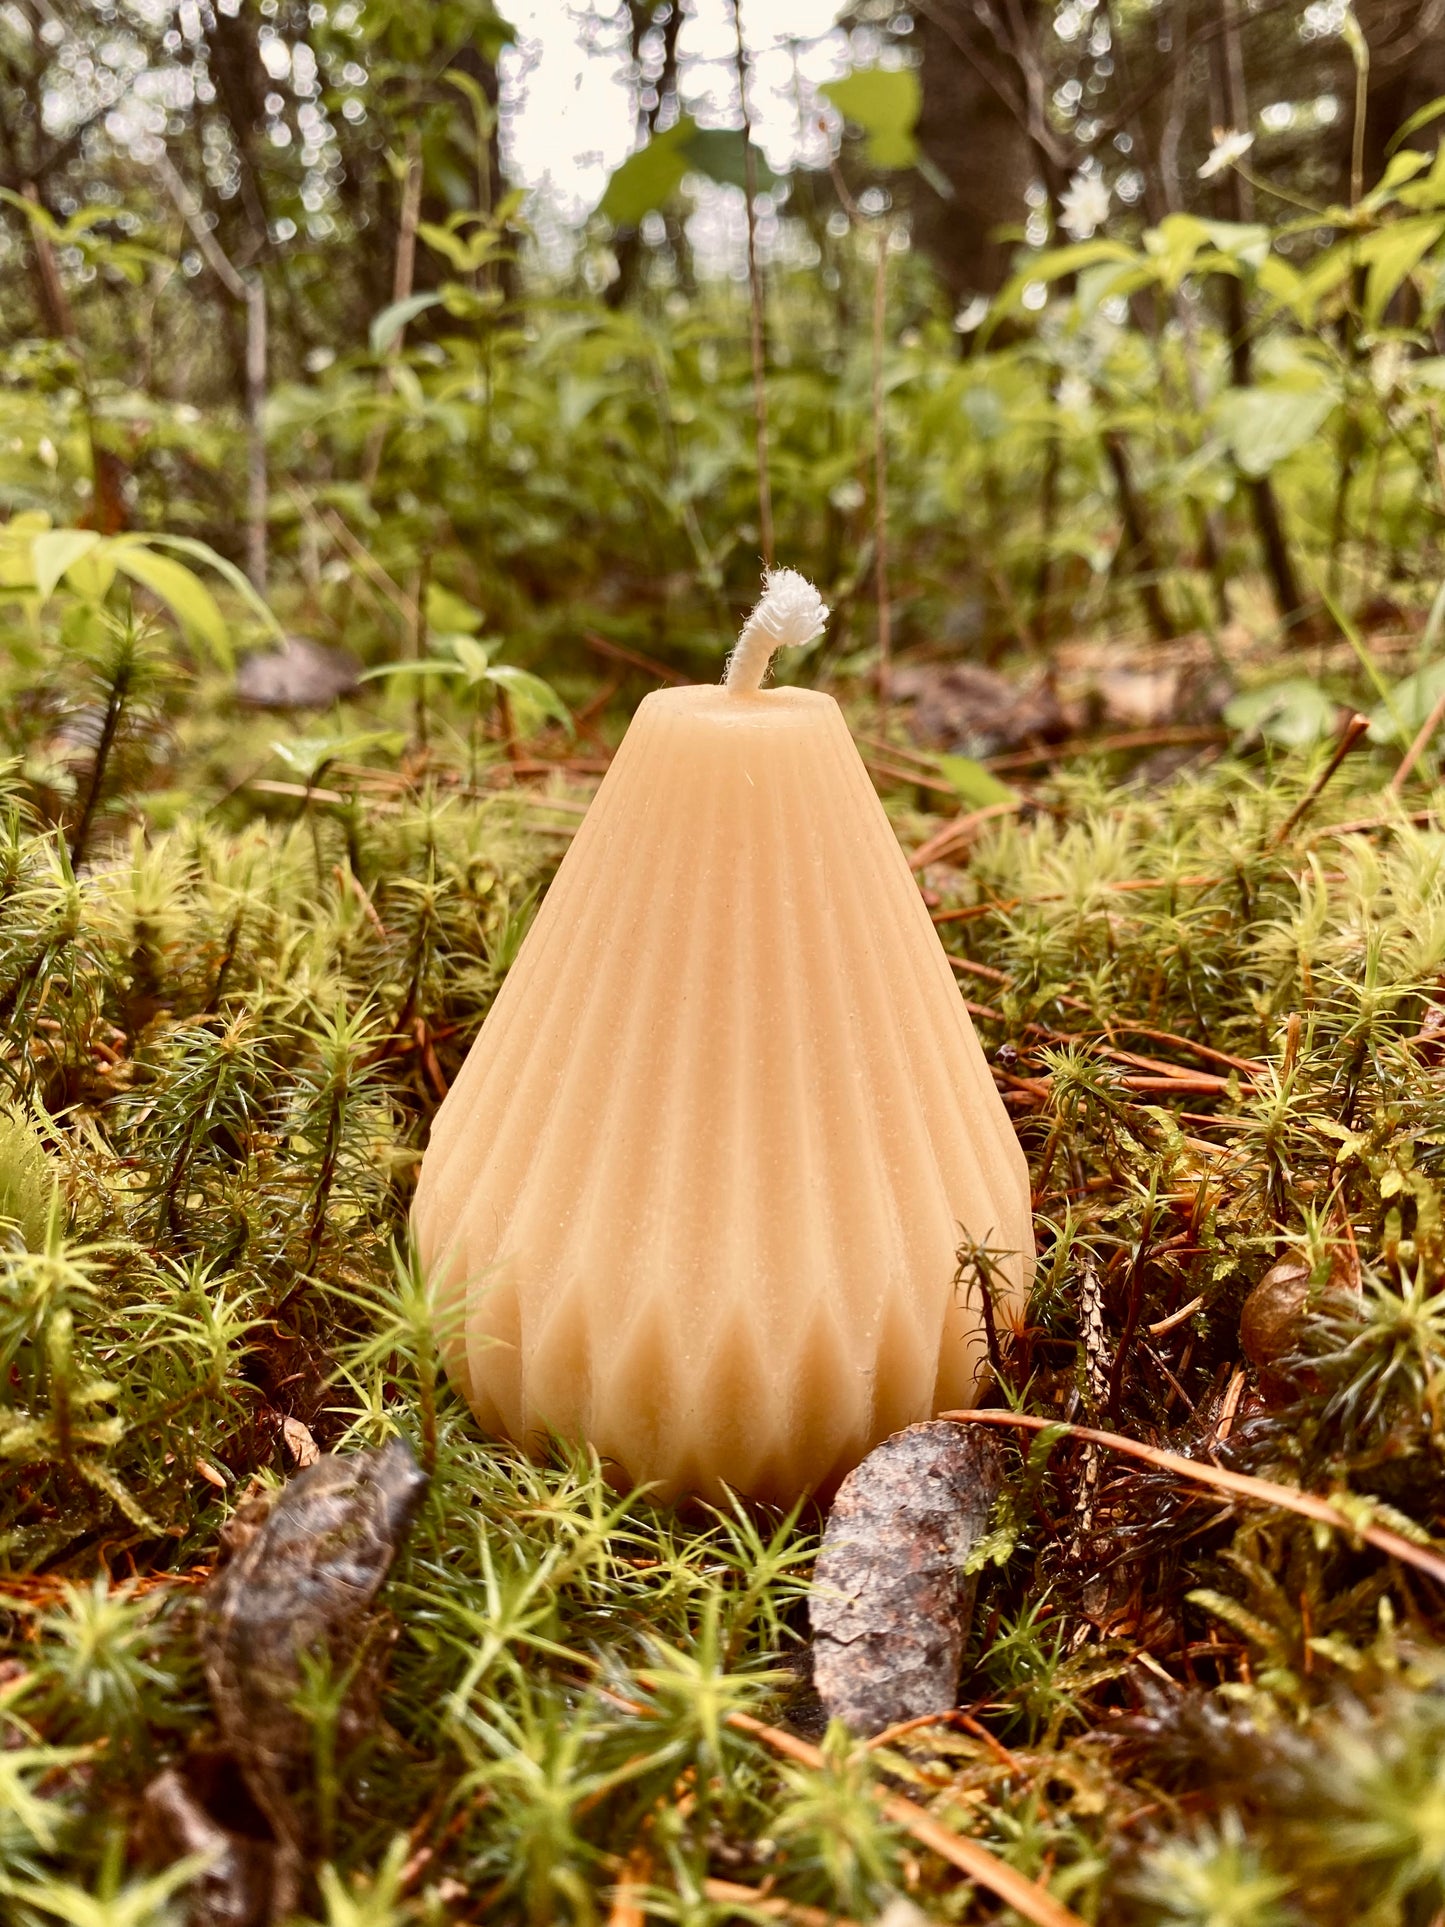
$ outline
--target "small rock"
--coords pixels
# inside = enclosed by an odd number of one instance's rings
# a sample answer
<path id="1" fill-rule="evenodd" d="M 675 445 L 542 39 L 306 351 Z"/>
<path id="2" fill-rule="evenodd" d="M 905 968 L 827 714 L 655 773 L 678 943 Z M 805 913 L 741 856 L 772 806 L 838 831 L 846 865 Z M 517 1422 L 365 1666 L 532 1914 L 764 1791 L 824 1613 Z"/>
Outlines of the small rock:
<path id="1" fill-rule="evenodd" d="M 843 1482 L 829 1515 L 809 1602 L 815 1687 L 830 1717 L 841 1718 L 855 1733 L 872 1735 L 896 1723 L 954 1708 L 963 1653 L 972 1618 L 977 1578 L 960 1570 L 967 1555 L 987 1530 L 991 1507 L 1001 1482 L 995 1441 L 978 1430 L 936 1419 L 906 1428 L 879 1445 Z"/>
<path id="2" fill-rule="evenodd" d="M 238 666 L 235 685 L 238 700 L 252 707 L 277 710 L 326 708 L 357 690 L 362 666 L 352 652 L 297 635 L 286 635 L 278 648 L 251 653 Z"/>
<path id="3" fill-rule="evenodd" d="M 913 703 L 909 724 L 915 739 L 937 749 L 958 751 L 978 757 L 1015 749 L 1025 744 L 1063 740 L 1069 733 L 1068 721 L 1046 677 L 1021 685 L 972 662 L 956 662 L 944 665 L 901 665 L 894 674 L 894 690 L 900 700 Z"/>

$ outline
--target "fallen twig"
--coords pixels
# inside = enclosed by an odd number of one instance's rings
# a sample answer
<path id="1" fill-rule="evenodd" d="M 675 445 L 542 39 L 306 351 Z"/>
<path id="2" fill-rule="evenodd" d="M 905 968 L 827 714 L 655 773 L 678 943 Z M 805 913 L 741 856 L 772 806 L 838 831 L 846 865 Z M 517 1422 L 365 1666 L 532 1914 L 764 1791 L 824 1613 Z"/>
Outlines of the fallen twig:
<path id="1" fill-rule="evenodd" d="M 1445 715 L 1445 690 L 1442 690 L 1401 761 L 1389 784 L 1390 791 L 1396 794 L 1400 793 Z"/>
<path id="2" fill-rule="evenodd" d="M 1370 719 L 1356 711 L 1345 723 L 1329 761 L 1312 783 L 1295 808 L 1273 834 L 1267 847 L 1277 849 L 1309 811 L 1337 772 L 1344 760 L 1370 728 Z"/>
<path id="3" fill-rule="evenodd" d="M 720 1904 L 795 1923 L 797 1927 L 859 1927 L 857 1923 L 846 1917 L 806 1903 L 789 1900 L 744 1884 L 708 1877 L 702 1884 L 705 1897 Z"/>
<path id="4" fill-rule="evenodd" d="M 939 1415 L 955 1422 L 985 1424 L 1036 1431 L 1055 1430 L 1061 1435 L 1092 1443 L 1195 1482 L 1256 1503 L 1292 1511 L 1370 1544 L 1388 1556 L 1409 1565 L 1445 1587 L 1445 1560 L 1392 1529 L 1351 1519 L 1338 1505 L 1311 1493 L 1251 1475 L 1232 1472 L 1211 1462 L 1197 1460 L 1114 1433 L 999 1409 L 950 1411 Z"/>
<path id="5" fill-rule="evenodd" d="M 1084 1927 L 1081 1918 L 976 1841 L 949 1830 L 905 1796 L 877 1788 L 874 1793 L 886 1815 L 916 1840 L 1039 1927 Z M 770 1726 L 739 1710 L 727 1715 L 727 1724 L 756 1738 L 776 1753 L 816 1770 L 826 1765 L 822 1751 L 799 1737 Z"/>
<path id="6" fill-rule="evenodd" d="M 1081 1918 L 981 1844 L 948 1829 L 906 1797 L 875 1786 L 873 1794 L 889 1818 L 920 1843 L 1040 1927 L 1086 1927 Z M 816 1771 L 827 1769 L 822 1750 L 800 1737 L 770 1725 L 741 1710 L 726 1713 L 723 1723 L 757 1740 L 777 1754 Z M 599 1684 L 593 1689 L 610 1703 L 640 1718 L 655 1718 L 655 1709 Z"/>
<path id="7" fill-rule="evenodd" d="M 916 872 L 946 856 L 954 855 L 983 824 L 1017 812 L 1022 806 L 1023 798 L 1015 798 L 996 802 L 955 818 L 923 843 L 909 856 L 909 868 Z"/>

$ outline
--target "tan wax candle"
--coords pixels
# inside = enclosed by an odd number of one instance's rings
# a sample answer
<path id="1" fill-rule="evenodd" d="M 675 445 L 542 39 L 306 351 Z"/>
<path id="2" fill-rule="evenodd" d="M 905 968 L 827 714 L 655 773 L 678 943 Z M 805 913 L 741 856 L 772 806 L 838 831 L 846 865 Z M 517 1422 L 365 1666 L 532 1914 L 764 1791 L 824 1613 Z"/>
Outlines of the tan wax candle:
<path id="1" fill-rule="evenodd" d="M 667 689 L 644 699 L 432 1131 L 413 1213 L 420 1253 L 433 1282 L 448 1367 L 485 1429 L 535 1446 L 547 1432 L 588 1441 L 630 1481 L 653 1481 L 662 1496 L 734 1489 L 780 1502 L 832 1484 L 886 1435 L 937 1410 L 971 1403 L 983 1352 L 977 1286 L 954 1286 L 962 1235 L 1001 1250 L 1005 1294 L 1021 1300 L 1034 1264 L 1026 1165 L 912 875 L 832 697 L 807 690 L 757 687 L 774 647 L 815 637 L 828 611 L 800 576 L 775 574 L 720 685 Z"/>

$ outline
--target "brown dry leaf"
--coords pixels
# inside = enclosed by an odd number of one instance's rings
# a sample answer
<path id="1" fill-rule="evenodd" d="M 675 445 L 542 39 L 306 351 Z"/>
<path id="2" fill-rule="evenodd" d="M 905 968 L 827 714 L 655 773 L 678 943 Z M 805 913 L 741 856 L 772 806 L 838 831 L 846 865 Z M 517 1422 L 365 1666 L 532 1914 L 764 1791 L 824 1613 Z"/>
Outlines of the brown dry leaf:
<path id="1" fill-rule="evenodd" d="M 288 1415 L 281 1419 L 281 1428 L 283 1441 L 289 1455 L 296 1466 L 303 1470 L 315 1464 L 321 1456 L 320 1449 L 308 1427 L 300 1420 Z"/>

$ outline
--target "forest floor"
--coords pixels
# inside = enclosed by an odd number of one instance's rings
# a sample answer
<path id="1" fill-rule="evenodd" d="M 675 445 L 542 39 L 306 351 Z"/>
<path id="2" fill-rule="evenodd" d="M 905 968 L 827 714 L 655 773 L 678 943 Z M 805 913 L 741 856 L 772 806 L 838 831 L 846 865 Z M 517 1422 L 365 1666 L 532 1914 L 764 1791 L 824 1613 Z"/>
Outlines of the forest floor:
<path id="1" fill-rule="evenodd" d="M 1028 693 L 1059 715 L 991 759 L 996 788 L 970 802 L 895 717 L 853 717 L 1030 1159 L 1041 1263 L 1025 1319 L 996 1322 L 988 1404 L 1050 1428 L 999 1427 L 1008 1479 L 988 1538 L 957 1710 L 862 1742 L 824 1723 L 808 1682 L 806 1593 L 821 1520 L 738 1505 L 673 1513 L 618 1495 L 585 1456 L 539 1465 L 482 1438 L 441 1374 L 403 1230 L 421 1144 L 606 759 L 607 741 L 548 737 L 512 754 L 382 738 L 365 713 L 296 726 L 197 706 L 179 763 L 122 765 L 79 867 L 19 779 L 0 837 L 0 1061 L 13 1105 L 0 1127 L 0 1457 L 0 1717 L 0 1912 L 87 1927 L 292 1916 L 348 1927 L 408 1921 L 866 1921 L 1015 1919 L 1272 1927 L 1309 1922 L 1431 1923 L 1445 1913 L 1445 805 L 1428 755 L 1398 785 L 1399 746 L 1265 748 L 1189 711 L 1146 652 L 1117 668 L 1114 697 L 1073 710 L 1067 672 Z M 261 1497 L 316 1459 L 400 1440 L 416 1458 L 372 1460 L 347 1579 L 332 1539 L 266 1540 Z M 965 699 L 922 668 L 904 686 L 915 709 Z M 276 1627 L 312 1638 L 298 1670 Z M 233 1579 L 207 1592 L 224 1539 Z"/>

